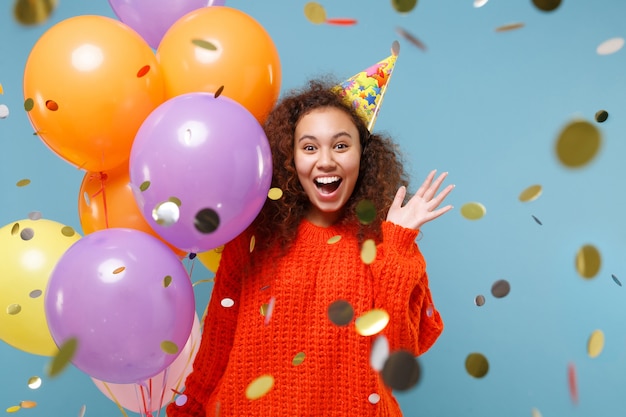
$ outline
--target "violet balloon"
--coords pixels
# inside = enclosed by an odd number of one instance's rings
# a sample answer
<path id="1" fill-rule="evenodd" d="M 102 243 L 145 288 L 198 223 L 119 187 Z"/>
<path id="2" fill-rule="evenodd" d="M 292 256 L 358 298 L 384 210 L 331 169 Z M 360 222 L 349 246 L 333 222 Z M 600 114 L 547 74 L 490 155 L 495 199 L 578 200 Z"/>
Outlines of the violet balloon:
<path id="1" fill-rule="evenodd" d="M 215 248 L 231 240 L 252 223 L 266 200 L 271 182 L 272 168 L 271 150 L 262 126 L 248 110 L 235 101 L 223 95 L 216 98 L 212 93 L 197 92 L 180 95 L 164 102 L 147 117 L 138 131 L 130 153 L 130 178 L 137 202 L 149 224 L 165 241 L 182 250 L 197 253 Z"/>
<path id="2" fill-rule="evenodd" d="M 136 31 L 152 48 L 157 49 L 160 42 L 167 30 L 179 19 L 188 13 L 203 7 L 214 6 L 223 6 L 226 0 L 187 0 L 163 1 L 156 4 L 154 0 L 109 0 L 110 5 L 118 19 Z"/>
<path id="3" fill-rule="evenodd" d="M 65 252 L 56 265 L 49 279 L 44 304 L 49 330 L 56 344 L 61 347 L 70 338 L 77 338 L 77 350 L 71 361 L 77 368 L 94 378 L 111 383 L 138 383 L 157 375 L 172 363 L 177 357 L 176 347 L 182 349 L 189 337 L 195 314 L 195 303 L 192 285 L 186 270 L 179 259 L 165 244 L 149 234 L 133 229 L 111 228 L 94 232 L 80 239 Z"/>

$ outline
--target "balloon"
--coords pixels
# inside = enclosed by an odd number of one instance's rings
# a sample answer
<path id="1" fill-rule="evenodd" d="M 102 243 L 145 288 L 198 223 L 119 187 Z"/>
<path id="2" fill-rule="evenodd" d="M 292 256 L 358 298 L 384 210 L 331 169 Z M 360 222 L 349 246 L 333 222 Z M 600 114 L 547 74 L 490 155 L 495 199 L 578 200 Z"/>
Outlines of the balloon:
<path id="1" fill-rule="evenodd" d="M 201 333 L 199 318 L 195 315 L 191 332 L 187 341 L 180 353 L 168 368 L 150 379 L 144 384 L 122 384 L 106 383 L 95 378 L 91 378 L 99 390 L 108 398 L 120 406 L 136 413 L 149 416 L 152 411 L 158 410 L 171 402 L 176 394 L 171 390 L 182 391 L 186 377 L 192 372 L 194 360 L 200 345 Z M 142 390 L 145 397 L 145 406 L 142 400 Z"/>
<path id="2" fill-rule="evenodd" d="M 81 237 L 70 227 L 50 220 L 42 219 L 37 220 L 23 219 L 0 228 L 0 305 L 3 310 L 0 316 L 0 338 L 10 345 L 25 352 L 44 356 L 53 356 L 59 351 L 49 331 L 44 309 L 44 295 L 51 273 L 64 252 L 70 248 Z"/>
<path id="3" fill-rule="evenodd" d="M 210 271 L 214 273 L 217 271 L 221 259 L 221 255 L 224 247 L 223 245 L 208 251 L 203 252 L 196 254 L 201 263 Z"/>
<path id="4" fill-rule="evenodd" d="M 89 234 L 95 231 L 110 228 L 129 228 L 142 231 L 162 240 L 156 232 L 150 227 L 136 203 L 130 183 L 128 164 L 124 163 L 120 166 L 111 170 L 99 173 L 89 172 L 85 173 L 80 187 L 78 203 L 78 211 L 83 233 Z M 164 241 L 176 254 L 180 259 L 187 254 Z"/>
<path id="5" fill-rule="evenodd" d="M 134 31 L 119 21 L 104 16 L 84 15 L 70 18 L 55 24 L 41 36 L 32 49 L 25 65 L 23 86 L 27 113 L 32 125 L 45 144 L 60 157 L 86 171 L 99 172 L 116 167 L 127 161 L 136 131 L 150 112 L 165 100 L 163 77 L 153 52 L 146 42 Z"/>
<path id="6" fill-rule="evenodd" d="M 195 312 L 195 301 L 190 279 L 182 263 L 164 243 L 146 233 L 131 229 L 113 228 L 97 231 L 83 237 L 67 250 L 56 265 L 50 277 L 44 303 L 49 328 L 56 345 L 61 346 L 75 337 L 77 344 L 76 352 L 71 361 L 78 368 L 90 376 L 106 382 L 121 383 L 136 383 L 153 377 L 170 365 L 189 337 Z"/>
<path id="7" fill-rule="evenodd" d="M 281 69 L 279 56 L 276 47 L 266 30 L 253 18 L 241 11 L 227 6 L 202 8 L 189 13 L 174 23 L 164 36 L 157 50 L 157 59 L 163 71 L 167 98 L 191 92 L 204 92 L 215 93 L 223 86 L 222 94 L 238 102 L 251 112 L 259 122 L 263 123 L 279 96 L 281 80 Z"/>
<path id="8" fill-rule="evenodd" d="M 150 226 L 165 240 L 179 249 L 195 253 L 204 252 L 224 244 L 242 232 L 255 218 L 265 202 L 271 182 L 272 162 L 268 140 L 260 124 L 246 109 L 234 100 L 222 96 L 215 98 L 212 94 L 199 92 L 185 94 L 168 100 L 147 117 L 138 132 L 131 151 L 130 164 L 130 176 L 136 200 Z"/>
<path id="9" fill-rule="evenodd" d="M 226 0 L 184 0 L 161 2 L 156 8 L 153 0 L 109 0 L 109 3 L 117 17 L 124 23 L 132 28 L 143 37 L 152 48 L 156 49 L 165 33 L 173 23 L 186 14 L 201 7 L 214 6 L 223 6 Z"/>

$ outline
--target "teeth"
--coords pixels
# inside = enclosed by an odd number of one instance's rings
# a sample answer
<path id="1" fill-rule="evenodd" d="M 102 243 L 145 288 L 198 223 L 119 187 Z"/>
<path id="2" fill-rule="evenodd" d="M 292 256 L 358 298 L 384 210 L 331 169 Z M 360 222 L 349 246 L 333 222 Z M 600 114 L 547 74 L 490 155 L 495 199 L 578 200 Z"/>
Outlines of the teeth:
<path id="1" fill-rule="evenodd" d="M 332 176 L 334 177 L 322 177 L 315 179 L 316 182 L 322 184 L 329 184 L 335 182 L 340 181 L 340 177 L 336 176 Z"/>

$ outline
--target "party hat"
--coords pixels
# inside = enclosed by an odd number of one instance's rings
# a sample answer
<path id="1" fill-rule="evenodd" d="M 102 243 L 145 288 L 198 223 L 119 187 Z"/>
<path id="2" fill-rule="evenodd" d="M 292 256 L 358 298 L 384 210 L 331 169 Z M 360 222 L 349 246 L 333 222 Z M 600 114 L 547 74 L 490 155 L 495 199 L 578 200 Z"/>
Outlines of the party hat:
<path id="1" fill-rule="evenodd" d="M 393 71 L 399 52 L 399 43 L 394 41 L 391 48 L 391 55 L 368 68 L 356 74 L 335 87 L 339 92 L 340 96 L 344 98 L 351 103 L 365 122 L 370 133 L 374 126 L 377 117 L 380 110 L 385 92 Z"/>

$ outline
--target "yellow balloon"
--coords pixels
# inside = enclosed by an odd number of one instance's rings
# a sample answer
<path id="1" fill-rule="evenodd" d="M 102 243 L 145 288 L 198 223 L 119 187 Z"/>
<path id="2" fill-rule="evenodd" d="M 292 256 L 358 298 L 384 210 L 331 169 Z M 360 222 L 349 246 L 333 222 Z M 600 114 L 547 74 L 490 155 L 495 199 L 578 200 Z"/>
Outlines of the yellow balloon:
<path id="1" fill-rule="evenodd" d="M 45 356 L 54 356 L 58 349 L 50 333 L 47 323 L 44 306 L 45 292 L 49 278 L 58 261 L 68 248 L 82 237 L 73 228 L 54 221 L 44 219 L 34 220 L 25 219 L 17 221 L 0 228 L 0 339 L 12 346 L 25 352 Z"/>
<path id="2" fill-rule="evenodd" d="M 221 258 L 221 254 L 224 248 L 223 244 L 222 246 L 215 248 L 211 250 L 196 254 L 201 263 L 209 270 L 214 273 L 217 271 Z"/>

